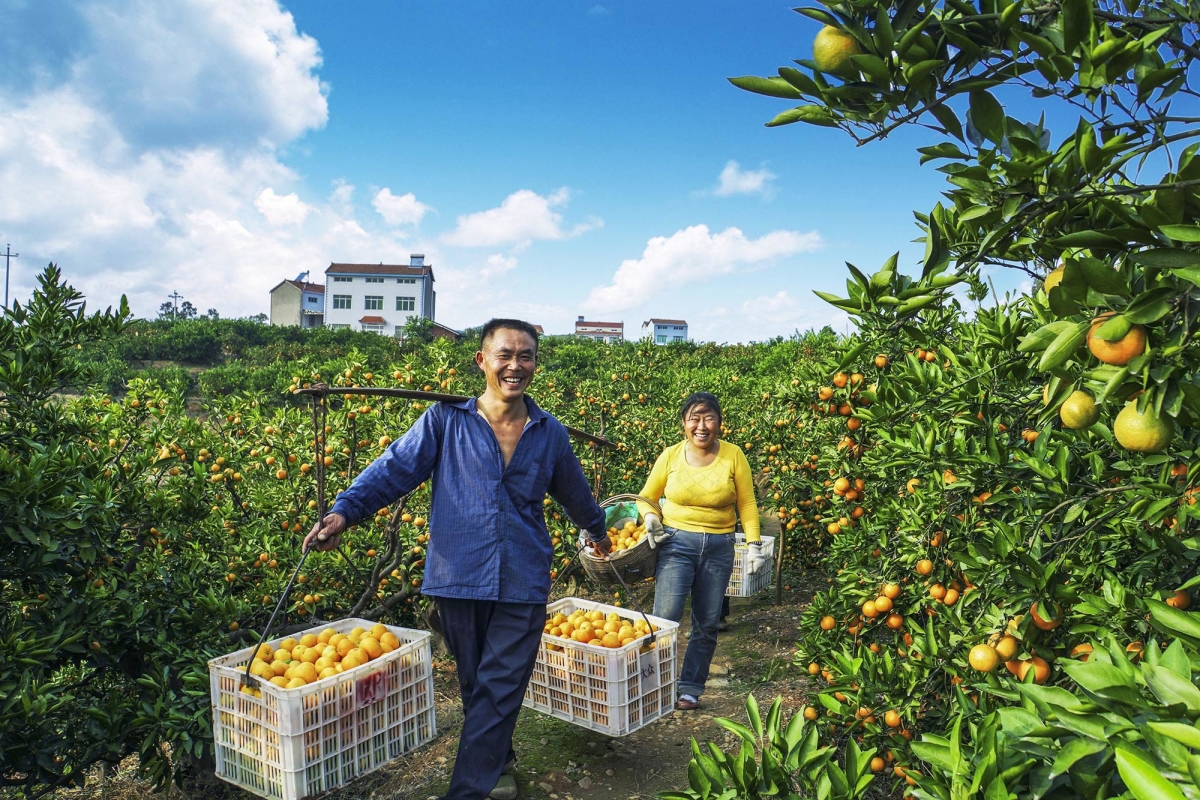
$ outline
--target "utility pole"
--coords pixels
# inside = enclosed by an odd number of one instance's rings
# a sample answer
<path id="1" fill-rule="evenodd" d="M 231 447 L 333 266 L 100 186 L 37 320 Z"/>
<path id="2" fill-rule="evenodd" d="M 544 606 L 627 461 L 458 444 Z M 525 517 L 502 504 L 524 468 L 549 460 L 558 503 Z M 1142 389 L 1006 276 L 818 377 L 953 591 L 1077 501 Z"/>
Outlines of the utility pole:
<path id="1" fill-rule="evenodd" d="M 5 292 L 4 307 L 6 311 L 9 304 L 9 267 L 11 259 L 19 257 L 19 253 L 12 253 L 10 244 L 6 244 L 6 252 L 3 254 L 6 260 L 5 275 Z"/>
<path id="2" fill-rule="evenodd" d="M 177 319 L 178 315 L 178 301 L 183 298 L 183 295 L 179 294 L 176 289 L 172 294 L 168 295 L 168 297 L 174 299 L 174 307 L 172 319 Z"/>

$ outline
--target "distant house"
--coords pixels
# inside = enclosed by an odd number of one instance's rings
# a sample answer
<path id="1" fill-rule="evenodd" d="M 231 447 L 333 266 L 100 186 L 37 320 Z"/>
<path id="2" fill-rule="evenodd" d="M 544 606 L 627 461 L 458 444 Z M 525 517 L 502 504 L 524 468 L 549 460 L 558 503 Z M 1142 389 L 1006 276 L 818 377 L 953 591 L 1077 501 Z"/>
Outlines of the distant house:
<path id="1" fill-rule="evenodd" d="M 608 322 L 586 321 L 583 316 L 578 316 L 574 331 L 575 335 L 609 342 L 621 341 L 623 337 L 624 322 Z"/>
<path id="2" fill-rule="evenodd" d="M 404 326 L 412 316 L 433 320 L 435 312 L 434 276 L 430 265 L 425 264 L 423 254 L 412 254 L 409 265 L 331 263 L 326 270 L 325 325 L 331 328 L 349 328 L 396 336 L 402 335 Z"/>
<path id="3" fill-rule="evenodd" d="M 458 342 L 461 337 L 461 332 L 450 328 L 440 323 L 433 322 L 430 328 L 430 334 L 432 338 L 438 338 L 447 339 L 452 342 Z"/>
<path id="4" fill-rule="evenodd" d="M 667 344 L 672 342 L 687 341 L 688 337 L 688 331 L 687 322 L 683 320 L 652 318 L 642 324 L 642 336 L 651 338 L 655 344 Z"/>
<path id="5" fill-rule="evenodd" d="M 307 282 L 308 273 L 304 272 L 294 280 L 284 280 L 270 290 L 270 324 L 277 326 L 298 326 L 303 328 L 322 327 L 324 318 L 324 304 L 325 286 Z"/>

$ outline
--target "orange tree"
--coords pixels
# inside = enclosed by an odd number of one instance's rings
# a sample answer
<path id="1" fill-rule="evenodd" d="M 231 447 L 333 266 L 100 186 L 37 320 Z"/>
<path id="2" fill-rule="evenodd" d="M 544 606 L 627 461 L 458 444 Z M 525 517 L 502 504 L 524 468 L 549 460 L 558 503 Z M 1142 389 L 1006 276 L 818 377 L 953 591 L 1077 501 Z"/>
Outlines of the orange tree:
<path id="1" fill-rule="evenodd" d="M 799 385 L 791 406 L 809 405 L 814 436 L 791 458 L 815 510 L 799 520 L 833 537 L 831 590 L 816 599 L 803 625 L 802 659 L 830 684 L 819 700 L 834 732 L 886 743 L 903 763 L 897 771 L 917 796 L 1178 796 L 1197 789 L 1197 738 L 1182 732 L 1200 713 L 1195 677 L 1197 626 L 1187 611 L 1196 577 L 1194 430 L 1200 414 L 1195 330 L 1200 289 L 1200 177 L 1192 70 L 1197 54 L 1197 11 L 1188 6 L 1136 2 L 881 2 L 865 0 L 797 10 L 827 27 L 819 56 L 770 77 L 732 79 L 742 89 L 802 102 L 767 124 L 803 122 L 842 130 L 865 144 L 905 125 L 920 125 L 943 137 L 919 152 L 948 177 L 947 202 L 919 216 L 926 246 L 919 279 L 900 275 L 894 259 L 870 276 L 852 268 L 847 297 L 823 296 L 859 321 L 858 344 L 831 360 L 820 379 Z M 985 298 L 984 268 L 1018 269 L 1039 280 L 1036 292 L 964 313 L 948 288 L 963 281 L 972 301 Z M 1073 121 L 1056 139 L 1038 105 Z M 1179 645 L 1160 651 L 1159 632 L 1179 638 Z M 861 424 L 837 438 L 842 417 Z M 862 374 L 866 390 L 841 373 Z"/>

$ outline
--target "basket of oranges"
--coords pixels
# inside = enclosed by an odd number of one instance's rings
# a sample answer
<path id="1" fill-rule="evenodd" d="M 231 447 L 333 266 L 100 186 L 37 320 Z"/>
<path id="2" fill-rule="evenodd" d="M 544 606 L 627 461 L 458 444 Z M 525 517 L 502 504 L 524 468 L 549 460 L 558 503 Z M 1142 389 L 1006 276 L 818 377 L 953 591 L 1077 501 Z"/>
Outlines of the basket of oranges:
<path id="1" fill-rule="evenodd" d="M 581 533 L 581 563 L 589 578 L 599 585 L 630 584 L 654 577 L 657 560 L 657 550 L 653 548 L 645 529 L 644 520 L 637 504 L 641 502 L 649 506 L 662 517 L 659 508 L 655 502 L 634 494 L 617 494 L 600 503 L 601 508 L 605 509 L 607 534 L 610 545 L 610 552 L 607 558 L 585 545 L 586 534 Z"/>

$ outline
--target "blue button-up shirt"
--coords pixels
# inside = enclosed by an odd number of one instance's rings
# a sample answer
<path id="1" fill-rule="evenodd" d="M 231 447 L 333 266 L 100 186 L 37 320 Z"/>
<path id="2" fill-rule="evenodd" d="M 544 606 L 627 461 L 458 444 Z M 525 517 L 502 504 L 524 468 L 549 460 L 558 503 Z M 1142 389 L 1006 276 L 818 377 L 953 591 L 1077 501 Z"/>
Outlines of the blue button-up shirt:
<path id="1" fill-rule="evenodd" d="M 545 524 L 543 500 L 547 493 L 562 504 L 571 520 L 581 528 L 604 535 L 604 513 L 592 496 L 582 467 L 571 448 L 566 427 L 526 397 L 529 420 L 506 467 L 500 445 L 488 421 L 478 412 L 475 397 L 457 404 L 437 403 L 430 407 L 404 436 L 392 443 L 386 452 L 367 467 L 337 499 L 331 511 L 344 516 L 349 526 L 371 516 L 432 476 L 432 505 L 429 522 L 430 531 L 422 593 L 441 597 L 523 603 L 546 603 L 554 550 Z"/>

